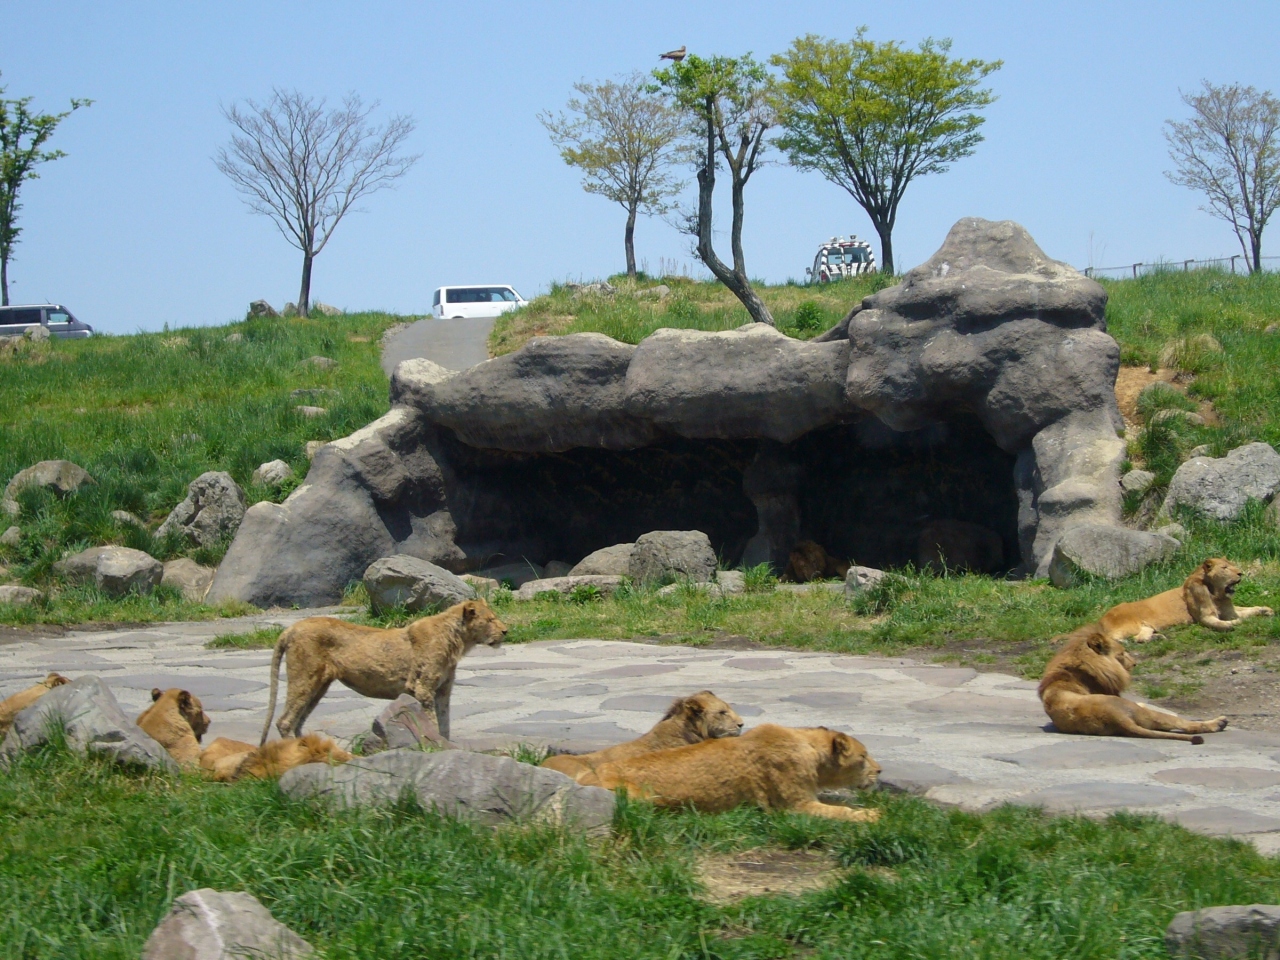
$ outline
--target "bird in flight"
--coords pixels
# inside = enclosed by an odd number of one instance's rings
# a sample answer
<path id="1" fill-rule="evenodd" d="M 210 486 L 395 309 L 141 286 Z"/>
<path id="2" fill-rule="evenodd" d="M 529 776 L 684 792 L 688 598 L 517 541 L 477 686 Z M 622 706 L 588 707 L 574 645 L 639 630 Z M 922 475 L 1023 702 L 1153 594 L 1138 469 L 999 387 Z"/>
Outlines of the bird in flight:
<path id="1" fill-rule="evenodd" d="M 661 54 L 659 60 L 666 59 L 675 62 L 680 62 L 686 57 L 686 46 L 683 44 L 680 48 Z"/>

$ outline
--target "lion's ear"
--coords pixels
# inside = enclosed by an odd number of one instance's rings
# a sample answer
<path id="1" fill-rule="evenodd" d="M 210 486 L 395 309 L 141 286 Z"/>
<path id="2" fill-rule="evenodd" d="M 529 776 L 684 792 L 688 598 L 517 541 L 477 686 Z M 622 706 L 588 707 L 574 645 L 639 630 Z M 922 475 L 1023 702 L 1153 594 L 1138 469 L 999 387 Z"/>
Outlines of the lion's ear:
<path id="1" fill-rule="evenodd" d="M 833 758 L 838 759 L 843 756 L 852 753 L 852 745 L 849 737 L 839 732 L 835 732 L 832 738 L 832 754 Z"/>
<path id="2" fill-rule="evenodd" d="M 463 606 L 462 616 L 464 621 L 468 621 L 474 619 L 477 614 L 477 608 L 474 601 L 466 601 Z"/>
<path id="3" fill-rule="evenodd" d="M 158 688 L 153 688 L 151 692 L 151 697 L 153 702 L 158 700 L 162 696 L 163 692 Z"/>
<path id="4" fill-rule="evenodd" d="M 191 708 L 192 704 L 192 699 L 190 693 L 185 690 L 179 692 L 178 701 L 178 705 L 180 709 L 187 710 Z"/>
<path id="5" fill-rule="evenodd" d="M 1087 642 L 1088 647 L 1097 653 L 1105 655 L 1108 651 L 1108 640 L 1103 634 L 1095 634 L 1090 636 Z"/>

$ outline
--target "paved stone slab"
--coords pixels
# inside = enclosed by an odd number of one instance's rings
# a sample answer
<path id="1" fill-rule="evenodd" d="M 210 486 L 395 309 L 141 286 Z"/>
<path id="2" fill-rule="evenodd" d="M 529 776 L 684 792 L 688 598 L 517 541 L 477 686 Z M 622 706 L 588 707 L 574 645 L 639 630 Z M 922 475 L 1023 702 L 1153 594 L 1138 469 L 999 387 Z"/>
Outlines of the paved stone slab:
<path id="1" fill-rule="evenodd" d="M 1215 835 L 1229 835 L 1262 833 L 1280 831 L 1280 818 L 1264 816 L 1227 806 L 1217 806 L 1176 811 L 1169 817 L 1187 828 L 1197 832 Z"/>
<path id="2" fill-rule="evenodd" d="M 995 718 L 1039 719 L 1045 715 L 1038 701 L 1015 699 L 1011 697 L 989 696 L 960 691 L 956 691 L 938 697 L 912 702 L 908 707 L 921 713 L 946 714 L 970 714 Z"/>
<path id="3" fill-rule="evenodd" d="M 774 671 L 786 668 L 786 661 L 776 657 L 739 658 L 726 659 L 722 665 L 740 670 L 761 671 Z"/>
<path id="4" fill-rule="evenodd" d="M 621 743 L 635 738 L 644 731 L 636 728 L 625 728 L 613 723 L 592 721 L 576 723 L 536 721 L 523 721 L 492 726 L 484 729 L 485 733 L 504 734 L 520 737 L 537 737 L 551 740 L 573 738 L 582 738 L 613 743 Z"/>
<path id="5" fill-rule="evenodd" d="M 1051 812 L 1065 812 L 1162 806 L 1174 803 L 1191 797 L 1187 792 L 1167 787 L 1140 784 L 1107 782 L 1080 782 L 1048 787 L 1020 796 L 1017 802 L 1030 806 L 1041 806 Z"/>
<path id="6" fill-rule="evenodd" d="M 167 689 L 176 687 L 189 689 L 198 696 L 232 696 L 265 689 L 266 682 L 232 678 L 214 675 L 184 674 L 134 674 L 110 677 L 111 687 L 124 687 L 149 691 L 154 688 Z M 193 684 L 199 686 L 199 691 L 193 689 Z"/>
<path id="7" fill-rule="evenodd" d="M 819 691 L 815 692 L 794 694 L 780 698 L 784 701 L 818 709 L 837 711 L 850 709 L 859 705 L 862 699 L 861 694 L 851 691 Z"/>
<path id="8" fill-rule="evenodd" d="M 623 696 L 610 698 L 600 704 L 602 710 L 617 710 L 641 712 L 661 716 L 671 704 L 675 698 L 654 694 L 631 694 Z"/>
<path id="9" fill-rule="evenodd" d="M 681 668 L 667 664 L 631 664 L 587 674 L 586 677 L 603 679 L 618 678 L 646 677 L 675 672 Z"/>
<path id="10" fill-rule="evenodd" d="M 1028 767 L 1047 769 L 1075 769 L 1088 767 L 1111 766 L 1158 761 L 1168 758 L 1168 754 L 1154 748 L 1138 744 L 1110 738 L 1093 738 L 1095 739 L 1046 744 L 1010 754 L 990 755 L 993 759 Z"/>
<path id="11" fill-rule="evenodd" d="M 1275 786 L 1280 783 L 1280 771 L 1245 767 L 1182 767 L 1160 771 L 1153 774 L 1153 778 L 1162 782 L 1210 787 L 1231 790 L 1249 790 Z"/>
<path id="12" fill-rule="evenodd" d="M 919 667 L 899 668 L 898 672 L 932 686 L 947 687 L 953 688 L 961 686 L 979 676 L 978 672 L 971 668 Z"/>
<path id="13" fill-rule="evenodd" d="M 603 695 L 609 693 L 609 687 L 599 683 L 587 683 L 583 684 L 571 684 L 567 686 L 549 686 L 528 690 L 529 695 L 544 698 L 565 698 Z"/>
<path id="14" fill-rule="evenodd" d="M 969 783 L 968 779 L 949 769 L 939 765 L 925 762 L 900 760 L 898 761 L 888 760 L 882 763 L 883 768 L 879 779 L 882 787 L 898 792 L 922 795 L 928 792 L 931 788 L 945 784 Z"/>

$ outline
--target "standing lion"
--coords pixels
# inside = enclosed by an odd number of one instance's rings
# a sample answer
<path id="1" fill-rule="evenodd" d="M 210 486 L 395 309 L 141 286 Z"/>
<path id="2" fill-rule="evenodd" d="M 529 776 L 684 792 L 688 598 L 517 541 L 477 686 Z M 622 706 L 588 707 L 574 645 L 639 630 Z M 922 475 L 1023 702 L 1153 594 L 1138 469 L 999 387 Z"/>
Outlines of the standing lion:
<path id="1" fill-rule="evenodd" d="M 386 629 L 356 625 L 329 616 L 303 619 L 284 631 L 275 644 L 270 671 L 268 712 L 260 745 L 266 743 L 276 704 L 281 657 L 287 657 L 287 689 L 285 709 L 276 726 L 282 738 L 294 738 L 335 679 L 366 697 L 393 700 L 405 693 L 413 695 L 426 710 L 435 712 L 440 734 L 449 739 L 449 703 L 458 661 L 477 644 L 500 647 L 509 629 L 481 599 L 458 603 L 439 614 L 417 620 L 404 628 Z"/>
<path id="2" fill-rule="evenodd" d="M 1181 586 L 1142 600 L 1121 604 L 1110 609 L 1100 618 L 1099 623 L 1104 632 L 1113 639 L 1131 639 L 1139 643 L 1146 642 L 1167 626 L 1194 623 L 1222 632 L 1230 631 L 1243 620 L 1255 616 L 1272 616 L 1272 609 L 1264 606 L 1236 608 L 1233 603 L 1233 595 L 1242 577 L 1240 567 L 1225 558 L 1209 558 L 1196 568 Z"/>

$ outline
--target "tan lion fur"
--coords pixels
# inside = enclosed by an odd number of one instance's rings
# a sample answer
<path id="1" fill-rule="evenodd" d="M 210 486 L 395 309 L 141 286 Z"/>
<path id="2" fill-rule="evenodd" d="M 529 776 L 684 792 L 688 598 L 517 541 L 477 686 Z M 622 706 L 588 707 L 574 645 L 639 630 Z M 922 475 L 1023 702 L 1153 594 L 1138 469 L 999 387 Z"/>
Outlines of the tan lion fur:
<path id="1" fill-rule="evenodd" d="M 816 799 L 818 789 L 867 788 L 876 783 L 880 768 L 857 739 L 823 727 L 794 729 L 765 723 L 738 737 L 716 739 L 602 764 L 581 782 L 611 789 L 624 788 L 630 796 L 649 800 L 663 807 L 692 806 L 704 812 L 719 812 L 750 803 L 766 810 L 787 810 L 835 819 L 863 822 L 877 821 L 880 811 L 822 803 Z"/>
<path id="2" fill-rule="evenodd" d="M 795 544 L 789 556 L 789 561 L 780 579 L 786 581 L 804 583 L 823 578 L 844 578 L 849 568 L 849 562 L 839 561 L 828 553 L 823 546 L 811 540 L 803 540 Z"/>
<path id="3" fill-rule="evenodd" d="M 231 757 L 241 758 L 245 755 L 257 749 L 255 745 L 245 742 L 219 736 L 203 749 L 200 759 L 200 767 L 205 771 L 214 772 L 219 762 Z"/>
<path id="4" fill-rule="evenodd" d="M 1129 686 L 1135 661 L 1120 641 L 1111 637 L 1097 624 L 1089 624 L 1065 636 L 1065 644 L 1049 663 L 1039 685 L 1038 692 L 1046 712 L 1057 729 L 1066 733 L 1182 740 L 1197 744 L 1204 742 L 1201 733 L 1222 731 L 1228 723 L 1225 715 L 1206 721 L 1193 721 L 1122 698 L 1120 694 Z"/>
<path id="5" fill-rule="evenodd" d="M 276 778 L 294 767 L 316 762 L 343 763 L 353 760 L 353 755 L 339 746 L 331 739 L 315 732 L 299 737 L 275 740 L 246 752 L 230 753 L 216 759 L 208 766 L 202 761 L 202 766 L 212 771 L 215 781 L 229 782 L 245 778 L 263 779 Z M 225 741 L 232 745 L 236 741 Z"/>
<path id="6" fill-rule="evenodd" d="M 55 672 L 50 672 L 43 681 L 17 693 L 0 702 L 0 739 L 6 734 L 18 713 L 32 705 L 55 687 L 71 682 L 68 678 Z"/>
<path id="7" fill-rule="evenodd" d="M 691 696 L 676 699 L 656 725 L 644 735 L 634 740 L 591 753 L 552 755 L 542 762 L 542 766 L 553 769 L 579 780 L 601 763 L 627 759 L 656 751 L 717 738 L 739 736 L 744 721 L 728 704 L 707 689 Z"/>
<path id="8" fill-rule="evenodd" d="M 151 693 L 153 704 L 137 717 L 136 723 L 145 732 L 160 743 L 179 764 L 185 766 L 199 765 L 201 757 L 200 740 L 208 728 L 210 720 L 203 710 L 201 701 L 188 691 L 176 688 L 163 691 L 154 687 Z"/>
<path id="9" fill-rule="evenodd" d="M 335 679 L 366 697 L 391 700 L 407 692 L 436 715 L 441 736 L 449 738 L 449 702 L 458 661 L 477 644 L 500 646 L 508 629 L 482 599 L 457 603 L 440 614 L 420 619 L 403 628 L 387 629 L 356 625 L 331 617 L 305 618 L 284 631 L 276 642 L 271 665 L 268 712 L 260 743 L 265 745 L 276 705 L 280 663 L 287 656 L 287 690 L 285 708 L 276 726 L 282 738 L 297 737 L 305 721 Z"/>
<path id="10" fill-rule="evenodd" d="M 1182 586 L 1142 600 L 1117 605 L 1106 612 L 1099 621 L 1100 626 L 1112 639 L 1130 639 L 1139 643 L 1146 642 L 1166 627 L 1193 622 L 1217 631 L 1229 631 L 1244 619 L 1255 616 L 1272 616 L 1272 609 L 1264 606 L 1236 608 L 1231 600 L 1242 575 L 1240 568 L 1226 558 L 1208 558 L 1185 580 Z"/>

